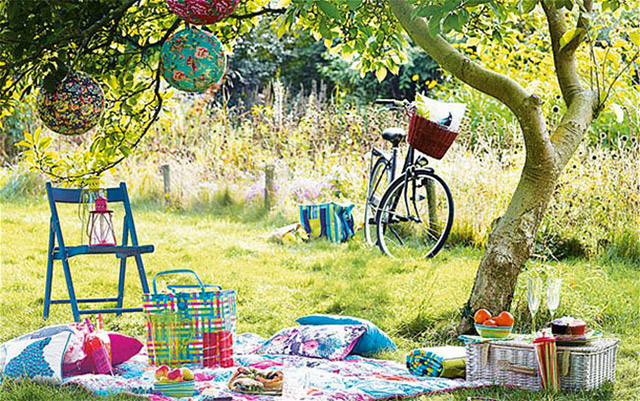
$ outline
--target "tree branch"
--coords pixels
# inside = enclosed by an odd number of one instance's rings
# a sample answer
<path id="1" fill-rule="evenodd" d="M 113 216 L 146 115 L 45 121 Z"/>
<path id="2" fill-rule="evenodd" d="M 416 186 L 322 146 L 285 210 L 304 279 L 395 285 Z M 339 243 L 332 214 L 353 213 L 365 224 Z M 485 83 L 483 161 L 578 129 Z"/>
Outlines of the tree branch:
<path id="1" fill-rule="evenodd" d="M 509 107 L 515 113 L 520 109 L 522 102 L 530 95 L 518 83 L 506 76 L 484 68 L 467 58 L 440 36 L 432 36 L 426 22 L 423 18 L 412 17 L 413 7 L 405 0 L 389 0 L 390 7 L 399 21 L 415 42 L 419 45 L 440 65 L 459 79 L 474 88 L 499 100 Z"/>
<path id="2" fill-rule="evenodd" d="M 243 14 L 234 14 L 230 15 L 230 18 L 234 18 L 239 20 L 252 18 L 266 14 L 283 14 L 286 9 L 284 8 L 277 8 L 273 9 L 273 8 L 266 7 L 262 9 L 254 12 Z"/>
<path id="3" fill-rule="evenodd" d="M 576 95 L 584 90 L 581 84 L 576 65 L 575 52 L 586 36 L 588 25 L 587 21 L 580 15 L 576 29 L 576 33 L 564 47 L 561 47 L 560 41 L 564 34 L 568 32 L 565 20 L 565 12 L 556 8 L 555 3 L 543 1 L 541 3 L 547 19 L 550 34 L 557 79 L 566 105 L 569 106 Z M 592 0 L 585 0 L 584 5 L 586 10 L 591 12 Z"/>
<path id="4" fill-rule="evenodd" d="M 509 108 L 519 120 L 523 133 L 528 155 L 533 155 L 550 159 L 553 154 L 541 108 L 540 97 L 530 95 L 524 88 L 508 76 L 489 70 L 470 60 L 453 47 L 441 35 L 433 36 L 430 32 L 426 21 L 422 18 L 412 17 L 413 7 L 405 0 L 389 0 L 390 7 L 402 26 L 418 45 L 424 49 L 440 66 L 468 85 L 499 100 Z"/>
<path id="5" fill-rule="evenodd" d="M 592 91 L 585 91 L 575 95 L 572 101 L 551 138 L 557 157 L 557 162 L 559 166 L 564 166 L 571 157 L 582 140 L 594 117 L 594 107 L 598 105 L 597 97 Z"/>

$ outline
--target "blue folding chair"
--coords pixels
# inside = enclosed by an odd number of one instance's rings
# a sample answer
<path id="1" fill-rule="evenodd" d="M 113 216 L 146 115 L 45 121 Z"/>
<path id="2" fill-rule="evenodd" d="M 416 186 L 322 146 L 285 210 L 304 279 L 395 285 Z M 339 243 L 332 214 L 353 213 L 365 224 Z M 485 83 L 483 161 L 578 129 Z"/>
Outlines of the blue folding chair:
<path id="1" fill-rule="evenodd" d="M 91 246 L 87 245 L 71 246 L 65 246 L 57 210 L 56 203 L 65 203 L 78 204 L 82 202 L 82 189 L 75 189 L 53 188 L 51 183 L 47 183 L 46 187 L 51 213 L 46 281 L 43 314 L 43 319 L 47 320 L 51 304 L 70 304 L 75 322 L 79 322 L 81 314 L 113 313 L 120 314 L 126 312 L 140 312 L 143 308 L 123 308 L 124 288 L 127 258 L 134 256 L 143 292 L 150 293 L 141 254 L 154 252 L 153 245 L 139 246 L 127 190 L 125 183 L 120 183 L 119 187 L 106 189 L 108 203 L 122 202 L 125 212 L 121 246 Z M 95 255 L 98 254 L 115 254 L 120 260 L 118 291 L 117 297 L 105 298 L 94 298 L 78 299 L 76 296 L 69 266 L 69 258 L 80 255 Z M 61 260 L 70 299 L 51 300 L 51 295 L 54 261 Z M 108 303 L 115 302 L 116 308 L 79 310 L 78 303 Z M 130 235 L 131 245 L 128 245 Z"/>

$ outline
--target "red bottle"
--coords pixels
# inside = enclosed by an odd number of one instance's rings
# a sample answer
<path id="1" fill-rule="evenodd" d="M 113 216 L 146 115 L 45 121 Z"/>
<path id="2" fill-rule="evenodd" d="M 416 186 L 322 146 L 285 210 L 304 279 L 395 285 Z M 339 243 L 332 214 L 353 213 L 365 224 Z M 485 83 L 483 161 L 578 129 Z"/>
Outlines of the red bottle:
<path id="1" fill-rule="evenodd" d="M 85 350 L 93 363 L 94 373 L 101 374 L 106 374 L 113 375 L 113 370 L 108 351 L 104 343 L 98 334 L 93 332 L 93 327 L 87 319 L 87 324 L 90 333 L 87 336 L 85 340 Z"/>

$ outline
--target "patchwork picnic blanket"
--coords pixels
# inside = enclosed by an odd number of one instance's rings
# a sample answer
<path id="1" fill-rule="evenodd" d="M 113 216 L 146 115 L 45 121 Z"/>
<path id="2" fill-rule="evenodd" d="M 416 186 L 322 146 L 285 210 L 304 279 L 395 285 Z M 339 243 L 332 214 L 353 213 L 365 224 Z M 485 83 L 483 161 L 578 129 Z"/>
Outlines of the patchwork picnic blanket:
<path id="1" fill-rule="evenodd" d="M 369 359 L 356 356 L 349 356 L 341 361 L 334 361 L 296 356 L 270 355 L 261 355 L 253 353 L 264 340 L 259 335 L 238 335 L 234 358 L 237 365 L 262 369 L 276 368 L 283 370 L 286 379 L 287 372 L 294 375 L 296 370 L 303 370 L 309 379 L 309 392 L 303 399 L 311 401 L 340 400 L 366 401 L 402 397 L 413 397 L 427 393 L 444 391 L 467 387 L 480 387 L 489 383 L 466 382 L 462 380 L 414 376 L 409 373 L 404 365 L 395 361 Z M 63 383 L 67 385 L 78 385 L 97 395 L 107 396 L 122 393 L 139 394 L 153 401 L 168 401 L 173 399 L 153 393 L 154 367 L 149 367 L 145 355 L 142 353 L 127 362 L 117 367 L 115 376 L 101 375 L 84 375 L 65 379 Z M 205 394 L 213 391 L 219 396 L 225 395 L 233 397 L 233 401 L 272 401 L 276 399 L 271 396 L 258 396 L 235 393 L 227 390 L 227 383 L 236 368 L 223 368 L 213 369 L 190 366 L 195 374 L 196 388 L 201 394 L 190 399 L 194 401 L 205 401 L 211 398 Z"/>

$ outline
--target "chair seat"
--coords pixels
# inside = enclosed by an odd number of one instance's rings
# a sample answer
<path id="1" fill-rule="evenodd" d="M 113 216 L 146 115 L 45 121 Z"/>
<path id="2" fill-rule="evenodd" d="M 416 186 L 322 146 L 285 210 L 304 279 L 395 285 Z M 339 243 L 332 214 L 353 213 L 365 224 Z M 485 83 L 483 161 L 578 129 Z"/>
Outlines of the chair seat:
<path id="1" fill-rule="evenodd" d="M 154 245 L 131 246 L 97 246 L 81 245 L 77 246 L 66 247 L 68 257 L 85 254 L 115 254 L 119 258 L 135 256 L 141 254 L 154 252 Z M 54 259 L 62 260 L 63 255 L 58 247 L 55 247 L 53 254 Z"/>

